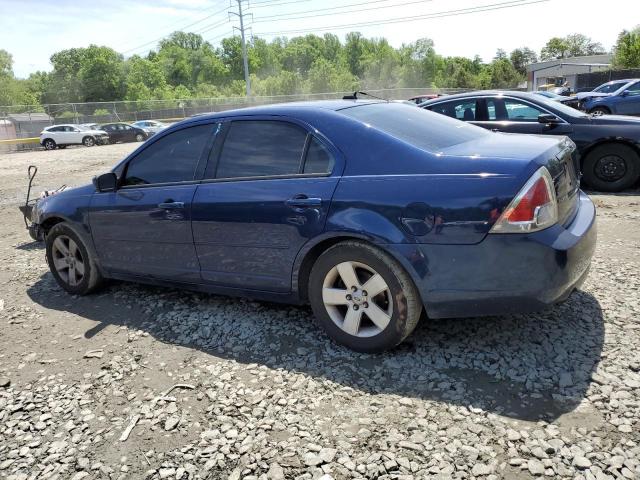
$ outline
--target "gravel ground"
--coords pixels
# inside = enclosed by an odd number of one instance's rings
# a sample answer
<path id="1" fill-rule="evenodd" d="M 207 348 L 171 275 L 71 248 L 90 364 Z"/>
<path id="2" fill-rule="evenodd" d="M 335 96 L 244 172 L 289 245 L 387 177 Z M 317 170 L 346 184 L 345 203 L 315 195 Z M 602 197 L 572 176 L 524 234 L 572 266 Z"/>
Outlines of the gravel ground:
<path id="1" fill-rule="evenodd" d="M 27 164 L 40 166 L 37 191 L 64 183 L 81 184 L 115 163 L 136 144 L 1 155 L 0 207 L 5 220 L 0 235 L 0 479 L 219 479 L 348 479 L 498 478 L 519 479 L 538 477 L 588 479 L 640 478 L 640 207 L 639 192 L 593 197 L 598 206 L 599 244 L 588 282 L 565 303 L 540 314 L 423 322 L 406 343 L 393 352 L 378 356 L 357 354 L 332 344 L 315 325 L 309 308 L 292 307 L 114 282 L 90 297 L 70 297 L 57 287 L 46 266 L 41 245 L 30 242 L 16 207 L 25 190 Z"/>

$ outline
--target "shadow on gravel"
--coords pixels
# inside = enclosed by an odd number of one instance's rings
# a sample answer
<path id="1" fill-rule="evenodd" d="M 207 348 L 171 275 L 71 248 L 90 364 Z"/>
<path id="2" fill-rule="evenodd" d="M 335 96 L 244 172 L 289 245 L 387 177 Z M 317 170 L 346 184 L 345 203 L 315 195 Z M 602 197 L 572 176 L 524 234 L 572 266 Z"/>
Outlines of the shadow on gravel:
<path id="1" fill-rule="evenodd" d="M 604 334 L 604 323 L 599 303 L 591 294 L 577 291 L 564 303 L 539 314 L 449 320 L 423 321 L 412 336 L 394 351 L 380 355 L 358 354 L 333 344 L 316 326 L 309 308 L 293 307 L 175 290 L 116 283 L 96 294 L 86 297 L 70 297 L 59 289 L 50 274 L 46 274 L 27 291 L 31 299 L 45 308 L 68 312 L 99 323 L 84 334 L 87 338 L 108 334 L 101 331 L 109 325 L 122 325 L 145 331 L 161 342 L 199 350 L 218 358 L 233 359 L 241 363 L 256 363 L 274 369 L 304 373 L 319 381 L 326 380 L 371 394 L 394 394 L 476 408 L 521 420 L 550 422 L 575 408 L 585 396 L 602 351 Z"/>

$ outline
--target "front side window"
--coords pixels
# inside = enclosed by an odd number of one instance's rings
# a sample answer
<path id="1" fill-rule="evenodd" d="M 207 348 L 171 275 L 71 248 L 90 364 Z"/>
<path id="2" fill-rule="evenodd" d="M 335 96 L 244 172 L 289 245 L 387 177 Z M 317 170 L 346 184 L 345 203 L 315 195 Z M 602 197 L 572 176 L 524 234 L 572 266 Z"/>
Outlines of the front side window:
<path id="1" fill-rule="evenodd" d="M 630 96 L 635 96 L 640 95 L 640 82 L 636 82 L 636 83 L 629 86 L 626 90 Z"/>
<path id="2" fill-rule="evenodd" d="M 194 179 L 195 170 L 209 140 L 215 130 L 216 125 L 201 125 L 180 130 L 163 137 L 146 148 L 129 162 L 126 172 L 124 183 L 125 186 L 169 183 L 174 182 L 190 181 Z"/>
<path id="3" fill-rule="evenodd" d="M 504 104 L 508 120 L 515 121 L 537 122 L 540 114 L 547 113 L 531 105 L 514 99 L 506 98 L 504 100 Z"/>
<path id="4" fill-rule="evenodd" d="M 254 177 L 299 174 L 307 134 L 305 130 L 293 124 L 287 122 L 266 120 L 262 121 L 247 120 L 249 121 L 235 121 L 231 123 L 219 157 L 215 178 L 222 178 Z M 206 177 L 213 178 L 208 173 Z"/>

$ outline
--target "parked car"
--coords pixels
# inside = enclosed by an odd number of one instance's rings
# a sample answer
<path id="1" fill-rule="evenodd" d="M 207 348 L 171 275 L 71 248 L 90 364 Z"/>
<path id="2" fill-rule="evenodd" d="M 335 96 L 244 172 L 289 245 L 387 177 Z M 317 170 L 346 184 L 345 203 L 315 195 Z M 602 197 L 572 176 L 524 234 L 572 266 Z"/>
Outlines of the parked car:
<path id="1" fill-rule="evenodd" d="M 420 107 L 445 115 L 469 122 L 487 129 L 498 132 L 538 134 L 568 136 L 576 143 L 580 158 L 580 167 L 583 173 L 585 182 L 592 188 L 603 191 L 620 191 L 634 185 L 640 177 L 640 119 L 616 116 L 606 116 L 596 117 L 535 94 L 520 92 L 479 91 L 455 95 L 427 102 Z"/>
<path id="2" fill-rule="evenodd" d="M 32 222 L 45 231 L 47 259 L 54 277 L 62 288 L 74 295 L 90 293 L 104 277 L 293 303 L 310 302 L 317 321 L 333 339 L 358 351 L 373 352 L 396 346 L 413 331 L 424 309 L 430 318 L 460 317 L 533 311 L 566 299 L 585 279 L 596 242 L 595 213 L 593 202 L 581 191 L 573 160 L 575 145 L 566 138 L 500 135 L 407 105 L 389 102 L 343 100 L 267 106 L 210 114 L 184 120 L 159 133 L 91 184 L 39 200 L 33 210 Z"/>
<path id="3" fill-rule="evenodd" d="M 80 126 L 86 129 L 97 130 L 101 129 L 100 128 L 100 125 L 97 123 L 83 123 L 85 124 L 80 124 Z"/>
<path id="4" fill-rule="evenodd" d="M 579 101 L 576 96 L 569 96 L 569 97 L 561 95 L 548 91 L 544 91 L 538 90 L 540 91 L 534 91 L 531 93 L 542 96 L 561 103 L 568 106 L 575 108 L 579 108 Z"/>
<path id="5" fill-rule="evenodd" d="M 53 150 L 57 148 L 65 148 L 69 145 L 83 145 L 88 147 L 108 143 L 109 137 L 105 131 L 98 129 L 89 129 L 80 125 L 66 124 L 47 127 L 40 133 L 40 144 L 47 150 Z"/>
<path id="6" fill-rule="evenodd" d="M 152 120 L 143 120 L 132 123 L 132 126 L 143 129 L 149 137 L 157 133 L 166 128 L 168 125 L 158 121 Z"/>
<path id="7" fill-rule="evenodd" d="M 131 142 L 135 141 L 140 142 L 146 140 L 149 136 L 143 129 L 126 123 L 111 123 L 102 125 L 100 128 L 108 133 L 110 142 L 112 143 L 125 142 Z"/>
<path id="8" fill-rule="evenodd" d="M 640 115 L 640 79 L 631 79 L 626 80 L 610 82 L 599 87 L 592 92 L 586 92 L 577 95 L 580 101 L 580 107 L 587 112 L 597 115 L 609 114 L 630 115 Z"/>

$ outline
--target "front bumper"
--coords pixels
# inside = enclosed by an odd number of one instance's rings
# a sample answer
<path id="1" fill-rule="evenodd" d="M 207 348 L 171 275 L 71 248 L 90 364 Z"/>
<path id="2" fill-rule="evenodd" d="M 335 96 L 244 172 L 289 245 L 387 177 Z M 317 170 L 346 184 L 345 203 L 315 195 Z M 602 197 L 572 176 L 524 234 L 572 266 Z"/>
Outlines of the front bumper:
<path id="1" fill-rule="evenodd" d="M 530 234 L 490 234 L 480 243 L 473 245 L 387 245 L 388 249 L 398 258 L 411 273 L 420 292 L 428 315 L 432 318 L 443 318 L 494 315 L 536 311 L 564 300 L 585 281 L 595 248 L 597 235 L 595 217 L 595 207 L 587 195 L 580 192 L 578 212 L 570 225 L 564 226 L 556 225 L 545 230 Z"/>

